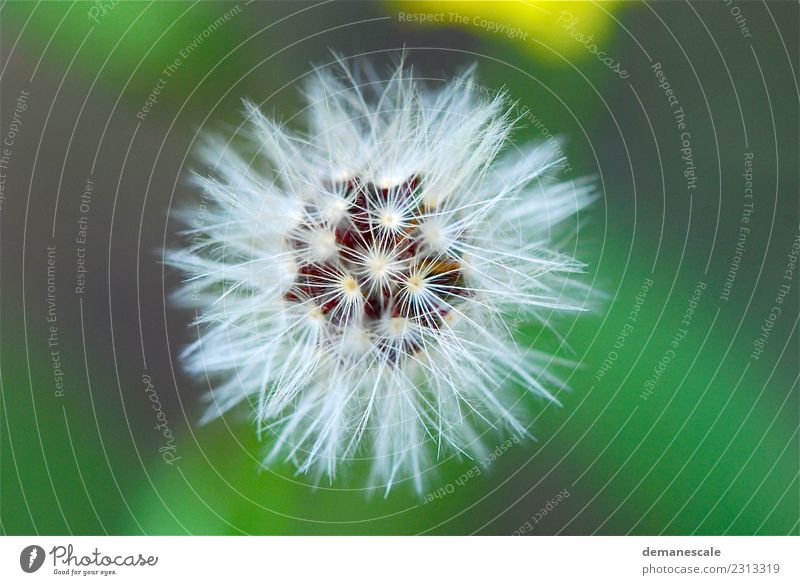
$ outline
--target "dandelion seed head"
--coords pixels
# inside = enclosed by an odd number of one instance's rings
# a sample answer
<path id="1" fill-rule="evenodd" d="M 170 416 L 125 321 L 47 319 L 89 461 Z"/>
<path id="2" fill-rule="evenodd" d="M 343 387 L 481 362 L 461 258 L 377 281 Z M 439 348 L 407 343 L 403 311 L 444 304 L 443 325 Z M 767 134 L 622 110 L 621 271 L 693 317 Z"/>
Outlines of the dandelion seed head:
<path id="1" fill-rule="evenodd" d="M 584 310 L 587 290 L 574 276 L 581 265 L 567 255 L 548 249 L 547 240 L 593 198 L 591 181 L 559 182 L 552 149 L 545 144 L 505 150 L 514 121 L 504 95 L 483 101 L 469 89 L 471 70 L 451 85 L 437 88 L 421 85 L 402 64 L 383 82 L 364 76 L 340 63 L 338 68 L 320 68 L 305 90 L 309 103 L 307 131 L 289 130 L 265 117 L 255 105 L 245 104 L 253 142 L 270 171 L 212 140 L 200 151 L 214 173 L 198 181 L 210 203 L 202 219 L 188 220 L 197 243 L 172 251 L 167 260 L 190 277 L 178 297 L 200 313 L 200 335 L 183 355 L 189 371 L 214 380 L 213 404 L 206 418 L 218 416 L 250 396 L 256 400 L 258 422 L 271 438 L 267 462 L 284 459 L 315 479 L 333 478 L 343 463 L 356 458 L 371 460 L 370 487 L 389 488 L 406 479 L 420 491 L 434 452 L 448 452 L 475 457 L 484 452 L 488 430 L 521 435 L 528 433 L 527 393 L 551 399 L 548 389 L 559 382 L 547 366 L 551 356 L 517 342 L 509 316 L 522 316 L 551 326 L 552 313 Z"/>

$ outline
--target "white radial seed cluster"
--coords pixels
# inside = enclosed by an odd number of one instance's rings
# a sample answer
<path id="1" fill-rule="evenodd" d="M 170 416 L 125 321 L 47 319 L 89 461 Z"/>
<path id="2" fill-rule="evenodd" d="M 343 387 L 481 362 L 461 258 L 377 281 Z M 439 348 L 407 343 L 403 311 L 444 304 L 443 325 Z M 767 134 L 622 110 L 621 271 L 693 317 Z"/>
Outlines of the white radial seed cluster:
<path id="1" fill-rule="evenodd" d="M 367 460 L 372 472 L 368 486 L 388 489 L 400 480 L 410 480 L 420 492 L 426 470 L 446 452 L 477 458 L 498 441 L 498 432 L 527 435 L 526 393 L 550 399 L 559 381 L 549 370 L 550 356 L 514 341 L 514 324 L 523 319 L 550 325 L 554 312 L 583 310 L 587 291 L 573 276 L 584 267 L 571 256 L 550 251 L 550 243 L 561 226 L 592 200 L 590 181 L 558 182 L 552 146 L 510 146 L 509 135 L 516 121 L 504 95 L 484 100 L 472 90 L 472 69 L 442 88 L 424 86 L 401 63 L 386 81 L 340 64 L 315 71 L 306 88 L 306 129 L 291 131 L 264 116 L 257 106 L 246 102 L 247 144 L 238 150 L 221 139 L 209 138 L 200 151 L 212 174 L 193 177 L 204 193 L 200 209 L 185 209 L 180 217 L 188 226 L 186 248 L 170 251 L 168 261 L 187 276 L 178 298 L 197 310 L 197 338 L 183 353 L 188 370 L 211 381 L 209 421 L 245 400 L 253 404 L 260 431 L 267 433 L 271 446 L 267 460 L 291 460 L 300 472 L 333 479 L 342 461 Z"/>

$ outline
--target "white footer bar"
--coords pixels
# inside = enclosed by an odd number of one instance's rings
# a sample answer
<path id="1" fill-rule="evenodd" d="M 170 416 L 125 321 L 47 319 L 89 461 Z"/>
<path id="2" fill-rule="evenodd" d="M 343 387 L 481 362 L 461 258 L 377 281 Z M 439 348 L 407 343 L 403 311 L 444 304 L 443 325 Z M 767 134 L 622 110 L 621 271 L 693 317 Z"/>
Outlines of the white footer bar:
<path id="1" fill-rule="evenodd" d="M 184 583 L 195 578 L 206 584 L 222 578 L 238 585 L 237 578 L 257 579 L 263 583 L 346 583 L 350 584 L 433 583 L 482 583 L 497 584 L 562 582 L 566 579 L 584 579 L 599 583 L 668 582 L 725 583 L 800 583 L 798 537 L 348 537 L 15 537 L 0 537 L 0 584 L 49 582 L 92 583 Z"/>

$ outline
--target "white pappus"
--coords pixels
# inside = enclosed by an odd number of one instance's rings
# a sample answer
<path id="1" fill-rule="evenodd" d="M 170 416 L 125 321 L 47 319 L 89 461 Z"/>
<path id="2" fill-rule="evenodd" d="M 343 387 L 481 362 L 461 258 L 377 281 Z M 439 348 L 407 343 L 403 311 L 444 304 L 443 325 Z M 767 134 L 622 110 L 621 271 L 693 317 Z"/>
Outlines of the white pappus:
<path id="1" fill-rule="evenodd" d="M 207 421 L 246 400 L 253 404 L 259 430 L 269 435 L 268 463 L 278 458 L 293 462 L 300 472 L 333 479 L 343 461 L 369 458 L 370 486 L 388 490 L 400 480 L 410 480 L 421 493 L 425 473 L 445 452 L 479 457 L 506 434 L 527 435 L 529 394 L 550 400 L 562 384 L 550 370 L 551 356 L 514 341 L 515 324 L 525 319 L 548 325 L 558 312 L 585 310 L 588 288 L 574 276 L 585 268 L 570 255 L 550 250 L 556 234 L 570 232 L 568 220 L 594 199 L 591 180 L 558 181 L 559 164 L 551 145 L 514 146 L 508 138 L 517 120 L 504 92 L 488 99 L 472 89 L 473 69 L 443 86 L 424 85 L 401 63 L 386 80 L 340 63 L 314 71 L 306 88 L 305 129 L 291 131 L 262 114 L 257 106 L 246 102 L 245 144 L 236 148 L 220 138 L 207 138 L 199 152 L 212 174 L 192 176 L 203 192 L 202 210 L 185 208 L 179 217 L 187 226 L 185 247 L 168 252 L 166 261 L 184 273 L 186 281 L 177 294 L 181 302 L 196 309 L 196 340 L 182 353 L 187 370 L 212 382 Z"/>

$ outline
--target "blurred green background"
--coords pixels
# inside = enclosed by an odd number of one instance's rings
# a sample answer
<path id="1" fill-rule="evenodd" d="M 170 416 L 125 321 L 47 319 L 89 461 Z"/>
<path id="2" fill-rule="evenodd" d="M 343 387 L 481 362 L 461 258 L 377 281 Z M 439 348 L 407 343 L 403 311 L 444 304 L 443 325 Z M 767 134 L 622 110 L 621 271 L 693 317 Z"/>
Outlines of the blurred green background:
<path id="1" fill-rule="evenodd" d="M 0 217 L 0 527 L 5 534 L 512 534 L 798 534 L 799 507 L 798 378 L 798 228 L 798 3 L 678 3 L 258 2 L 7 2 L 0 6 L 2 182 Z M 418 74 L 446 84 L 461 67 L 476 61 L 479 81 L 492 90 L 504 87 L 531 115 L 515 135 L 517 142 L 557 135 L 567 138 L 568 178 L 597 175 L 603 197 L 580 219 L 577 254 L 590 265 L 586 281 L 609 295 L 594 314 L 560 321 L 565 342 L 529 329 L 536 346 L 580 362 L 560 398 L 564 407 L 538 405 L 531 429 L 537 440 L 513 445 L 477 477 L 458 481 L 476 463 L 447 459 L 435 468 L 422 498 L 403 483 L 387 498 L 362 492 L 364 470 L 356 466 L 331 486 L 311 487 L 288 466 L 265 469 L 259 463 L 263 450 L 246 409 L 204 427 L 197 424 L 205 387 L 183 375 L 175 355 L 191 338 L 188 314 L 170 308 L 163 300 L 179 279 L 158 262 L 158 251 L 175 236 L 167 215 L 171 206 L 193 195 L 185 180 L 197 131 L 239 126 L 242 96 L 264 103 L 263 110 L 287 120 L 302 106 L 298 85 L 311 66 L 331 61 L 331 49 L 344 56 L 367 54 L 381 69 L 404 47 Z M 86 216 L 86 291 L 76 294 L 79 219 Z M 167 450 L 146 388 L 150 380 L 174 439 Z M 176 65 L 149 111 L 142 110 L 168 64 Z M 658 63 L 679 104 L 669 105 Z M 55 387 L 54 358 L 63 374 L 63 397 Z M 48 247 L 54 246 L 51 291 L 48 299 Z M 686 128 L 678 128 L 675 109 L 682 106 Z M 746 180 L 752 182 L 753 199 L 745 199 Z M 696 305 L 688 327 L 680 321 Z M 82 199 L 89 178 L 92 197 Z"/>

